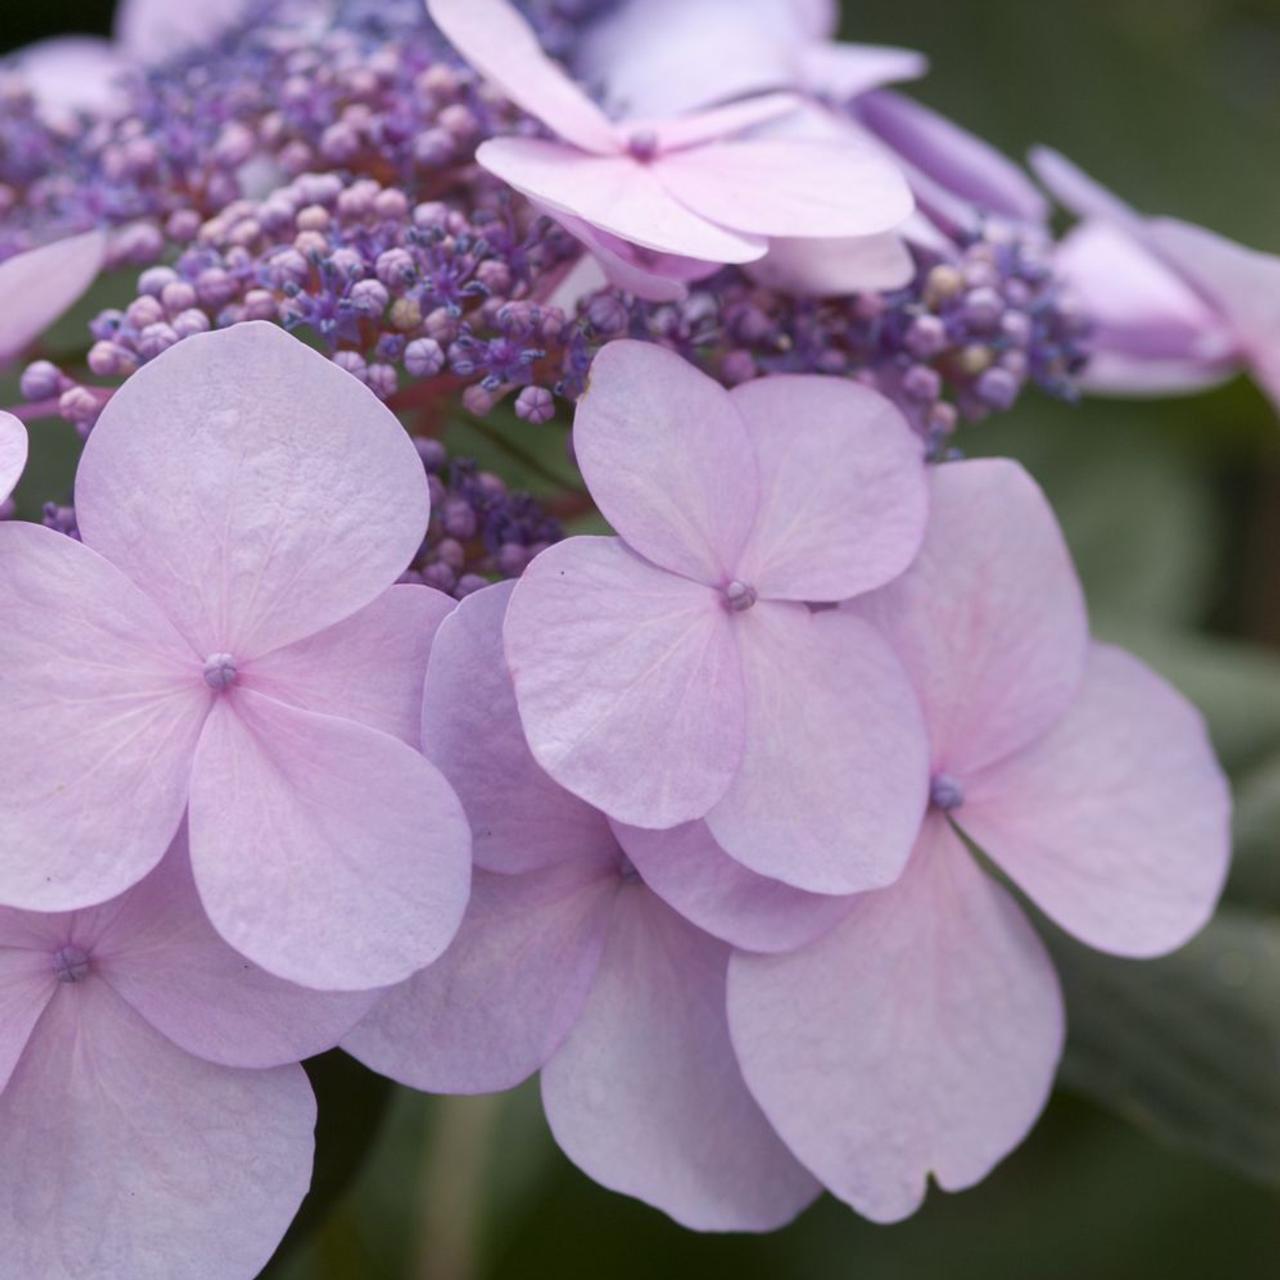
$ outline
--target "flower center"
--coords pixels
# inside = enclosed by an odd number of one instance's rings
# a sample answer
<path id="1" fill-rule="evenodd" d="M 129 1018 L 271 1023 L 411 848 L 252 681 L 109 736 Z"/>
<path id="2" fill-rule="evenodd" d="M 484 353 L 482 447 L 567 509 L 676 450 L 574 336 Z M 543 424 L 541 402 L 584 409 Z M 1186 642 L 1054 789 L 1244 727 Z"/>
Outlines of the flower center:
<path id="1" fill-rule="evenodd" d="M 961 807 L 964 802 L 964 792 L 960 782 L 943 772 L 934 777 L 931 783 L 930 798 L 932 806 L 943 812 L 951 812 Z"/>
<path id="2" fill-rule="evenodd" d="M 641 162 L 648 162 L 654 159 L 658 150 L 658 139 L 655 132 L 647 130 L 637 132 L 628 137 L 627 150 L 629 155 Z"/>
<path id="3" fill-rule="evenodd" d="M 726 606 L 730 610 L 734 612 L 742 612 L 752 607 L 758 601 L 758 594 L 754 587 L 736 579 L 729 582 L 723 589 L 723 594 Z"/>
<path id="4" fill-rule="evenodd" d="M 228 653 L 216 653 L 206 658 L 203 669 L 203 678 L 208 686 L 218 692 L 223 691 L 236 682 L 239 674 L 234 656 Z"/>
<path id="5" fill-rule="evenodd" d="M 62 983 L 76 983 L 81 981 L 88 975 L 90 967 L 89 955 L 84 949 L 73 943 L 68 943 L 56 951 L 52 958 L 52 967 L 57 980 Z"/>

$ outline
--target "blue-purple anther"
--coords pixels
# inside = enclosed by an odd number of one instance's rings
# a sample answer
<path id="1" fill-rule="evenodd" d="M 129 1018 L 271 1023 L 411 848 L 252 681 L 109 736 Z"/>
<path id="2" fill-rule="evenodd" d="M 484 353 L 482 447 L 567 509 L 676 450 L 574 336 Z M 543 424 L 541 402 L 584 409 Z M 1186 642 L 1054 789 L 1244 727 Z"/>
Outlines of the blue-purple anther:
<path id="1" fill-rule="evenodd" d="M 83 981 L 88 975 L 91 967 L 89 954 L 85 949 L 74 943 L 67 943 L 55 951 L 52 957 L 52 968 L 58 983 L 73 984 Z"/>
<path id="2" fill-rule="evenodd" d="M 733 612 L 742 612 L 752 607 L 758 601 L 758 594 L 755 588 L 735 578 L 723 587 L 723 597 L 727 608 Z"/>
<path id="3" fill-rule="evenodd" d="M 223 692 L 237 681 L 239 674 L 236 661 L 232 654 L 223 652 L 210 655 L 205 661 L 203 667 L 203 679 L 210 688 L 217 692 Z"/>
<path id="4" fill-rule="evenodd" d="M 939 773 L 932 779 L 930 789 L 930 802 L 933 807 L 944 813 L 950 813 L 960 808 L 964 802 L 964 791 L 959 781 L 944 773 Z"/>

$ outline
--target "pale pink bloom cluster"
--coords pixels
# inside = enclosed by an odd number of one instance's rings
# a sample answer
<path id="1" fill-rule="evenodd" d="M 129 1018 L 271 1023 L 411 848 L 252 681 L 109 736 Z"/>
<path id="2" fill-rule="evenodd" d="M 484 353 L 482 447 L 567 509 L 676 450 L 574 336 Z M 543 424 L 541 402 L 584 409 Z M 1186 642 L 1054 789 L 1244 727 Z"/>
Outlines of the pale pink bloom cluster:
<path id="1" fill-rule="evenodd" d="M 971 839 L 1039 909 L 1091 946 L 1130 957 L 1175 949 L 1209 918 L 1229 859 L 1229 797 L 1197 712 L 1132 656 L 1090 642 L 1081 592 L 1054 517 L 1031 478 L 1010 461 L 952 462 L 927 474 L 905 423 L 885 400 L 838 380 L 778 377 L 727 392 L 668 352 L 624 341 L 605 349 L 575 421 L 575 449 L 595 499 L 620 536 L 570 539 L 540 556 L 518 584 L 492 587 L 463 602 L 438 630 L 427 670 L 422 746 L 456 788 L 475 829 L 476 882 L 470 910 L 453 948 L 383 1001 L 343 1043 L 365 1062 L 416 1088 L 481 1092 L 511 1086 L 540 1067 L 547 1118 L 562 1147 L 587 1173 L 700 1229 L 770 1229 L 790 1219 L 824 1186 L 875 1220 L 904 1218 L 921 1203 L 929 1175 L 952 1191 L 976 1183 L 1026 1134 L 1048 1097 L 1064 1039 L 1063 1003 L 1047 951 L 1009 891 L 973 857 Z"/>

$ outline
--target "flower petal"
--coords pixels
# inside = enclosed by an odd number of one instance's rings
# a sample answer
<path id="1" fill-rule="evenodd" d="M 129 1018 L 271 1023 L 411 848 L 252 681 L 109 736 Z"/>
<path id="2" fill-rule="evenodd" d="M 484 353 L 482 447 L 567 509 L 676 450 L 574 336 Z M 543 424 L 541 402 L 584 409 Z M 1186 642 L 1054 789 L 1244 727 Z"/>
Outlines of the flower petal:
<path id="1" fill-rule="evenodd" d="M 356 721 L 397 737 L 416 750 L 420 747 L 422 691 L 434 635 L 457 601 L 430 587 L 397 584 L 359 612 L 321 632 L 259 658 L 241 674 L 243 686 L 300 708 Z"/>
<path id="2" fill-rule="evenodd" d="M 807 46 L 800 54 L 800 79 L 805 87 L 828 98 L 846 102 L 886 85 L 920 78 L 928 71 L 928 59 L 921 53 L 898 47 L 822 41 Z"/>
<path id="3" fill-rule="evenodd" d="M 814 237 L 856 237 L 888 231 L 902 223 L 915 208 L 911 192 L 899 168 L 875 150 L 852 139 L 837 143 L 814 140 L 761 138 L 756 140 L 713 143 L 692 149 L 659 155 L 651 164 L 652 172 L 670 195 L 697 214 L 739 232 L 769 236 Z"/>
<path id="4" fill-rule="evenodd" d="M 740 763 L 743 741 L 743 685 L 731 619 L 714 591 L 654 567 L 633 554 L 617 539 L 575 537 L 552 547 L 533 560 L 512 594 L 505 625 L 506 651 L 525 734 L 534 757 L 562 786 L 619 820 L 649 827 L 671 826 L 701 816 L 722 797 Z"/>
<path id="5" fill-rule="evenodd" d="M 743 1086 L 730 1044 L 724 1011 L 727 947 L 690 926 L 637 883 L 622 888 L 599 970 L 582 1015 L 542 1073 L 543 1102 L 552 1131 L 567 1155 L 597 1182 L 658 1207 L 684 1225 L 697 1230 L 769 1230 L 785 1224 L 815 1197 L 819 1188 L 780 1142 Z"/>
<path id="6" fill-rule="evenodd" d="M 741 263 L 761 258 L 767 248 L 765 239 L 726 228 L 690 210 L 668 193 L 655 175 L 655 166 L 642 163 L 627 155 L 603 156 L 587 154 L 554 141 L 502 136 L 482 143 L 475 156 L 483 167 L 531 199 L 584 220 L 627 241 L 653 251 L 719 263 Z"/>
<path id="7" fill-rule="evenodd" d="M 131 60 L 149 66 L 157 65 L 185 52 L 216 45 L 221 36 L 247 18 L 253 0 L 200 0 L 199 4 L 186 3 L 182 0 L 120 0 L 116 6 L 113 30 L 116 41 Z"/>
<path id="8" fill-rule="evenodd" d="M 120 80 L 128 65 L 111 41 L 98 37 L 72 35 L 47 39 L 26 46 L 17 52 L 18 68 L 24 81 L 31 89 L 42 115 L 57 118 L 67 112 L 111 113 L 128 103 L 121 89 Z"/>
<path id="9" fill-rule="evenodd" d="M 191 779 L 190 840 L 196 884 L 214 927 L 236 949 L 275 976 L 319 990 L 360 990 L 396 983 L 438 957 L 457 931 L 465 908 L 469 881 L 469 831 L 458 799 L 433 765 L 396 739 L 356 723 L 292 708 L 244 688 L 216 702 L 199 744 Z"/>
<path id="10" fill-rule="evenodd" d="M 52 1280 L 205 1280 L 210 1276 L 254 1276 L 266 1265 L 300 1204 L 310 1181 L 316 1107 L 306 1074 L 296 1065 L 265 1071 L 234 1070 L 204 1062 L 176 1047 L 153 1029 L 104 983 L 92 982 L 58 990 L 0 1101 L 0 1237 L 5 1240 L 5 1266 L 11 1275 Z"/>
<path id="11" fill-rule="evenodd" d="M 138 880 L 160 860 L 178 828 L 187 800 L 191 760 L 211 694 L 201 678 L 199 661 L 155 605 L 112 565 L 72 539 L 32 524 L 2 523 L 0 539 L 0 737 L 0 850 L 0 902 L 43 912 L 68 909 L 104 901 Z"/>
<path id="12" fill-rule="evenodd" d="M 606 153 L 619 149 L 613 128 L 606 116 L 572 79 L 543 52 L 531 27 L 507 0 L 426 0 L 430 16 L 463 58 L 514 102 L 567 141 L 589 152 Z"/>
<path id="13" fill-rule="evenodd" d="M 1081 219 L 1095 219 L 1113 224 L 1141 240 L 1145 227 L 1145 220 L 1129 205 L 1109 191 L 1060 153 L 1045 147 L 1036 147 L 1030 154 L 1030 164 L 1037 177 L 1061 205 Z"/>
<path id="14" fill-rule="evenodd" d="M 511 1088 L 541 1068 L 578 1018 L 595 973 L 618 884 L 617 870 L 590 860 L 569 862 L 516 876 L 477 872 L 469 911 L 456 938 L 442 958 L 389 992 L 342 1046 L 370 1068 L 412 1087 L 433 1092 L 464 1093 L 489 1092 Z"/>
<path id="15" fill-rule="evenodd" d="M 928 488 L 921 441 L 897 407 L 886 398 L 851 381 L 826 377 L 777 375 L 748 382 L 732 391 L 732 403 L 747 424 L 762 481 L 760 504 L 750 539 L 735 574 L 768 599 L 837 602 L 885 584 L 903 572 L 917 554 L 925 534 Z"/>
<path id="16" fill-rule="evenodd" d="M 0 908 L 0 1092 L 4 1089 L 25 1048 L 34 1029 L 57 987 L 51 963 L 51 949 L 37 949 L 29 946 L 27 913 Z"/>
<path id="17" fill-rule="evenodd" d="M 303 989 L 264 972 L 226 944 L 213 928 L 195 891 L 185 829 L 158 868 L 125 895 L 97 910 L 102 922 L 78 921 L 78 927 L 94 932 L 92 951 L 96 971 L 159 1032 L 194 1056 L 230 1067 L 265 1068 L 294 1063 L 330 1049 L 374 1005 L 376 992 L 340 993 Z"/>
<path id="18" fill-rule="evenodd" d="M 631 137 L 651 132 L 660 152 L 676 151 L 731 137 L 768 124 L 799 109 L 804 101 L 794 93 L 769 93 L 675 117 L 652 120 L 629 120 L 621 127 Z"/>
<path id="19" fill-rule="evenodd" d="M 224 652 L 249 660 L 346 619 L 390 588 L 420 548 L 430 511 L 426 477 L 412 444 L 396 417 L 359 381 L 273 324 L 254 322 L 186 339 L 131 376 L 106 405 L 83 454 L 75 487 L 81 536 L 149 592 L 202 656 Z"/>
<path id="20" fill-rule="evenodd" d="M 879 90 L 858 99 L 858 118 L 893 150 L 943 188 L 985 211 L 1039 225 L 1049 217 L 1048 203 L 1030 178 L 1015 164 L 984 141 L 958 125 L 908 97 L 889 90 Z"/>
<path id="21" fill-rule="evenodd" d="M 735 575 L 737 563 L 750 533 L 759 498 L 758 474 L 747 432 L 728 392 L 677 354 L 651 343 L 625 340 L 608 344 L 594 360 L 587 392 L 579 402 L 574 425 L 574 452 L 592 495 L 606 519 L 632 549 L 655 564 L 718 588 Z"/>
<path id="22" fill-rule="evenodd" d="M 28 439 L 26 430 L 22 422 L 11 414 L 0 410 L 0 504 L 9 497 L 25 470 L 28 454 Z"/>
<path id="23" fill-rule="evenodd" d="M 899 1221 L 919 1208 L 931 1173 L 946 1190 L 961 1190 L 981 1180 L 1029 1131 L 1048 1098 L 1063 1042 L 1064 1016 L 1058 983 L 1044 946 L 1009 895 L 980 871 L 944 820 L 931 816 L 903 879 L 890 888 L 860 897 L 849 918 L 811 946 L 787 956 L 734 955 L 729 967 L 728 1008 L 733 1043 L 749 1088 L 790 1148 L 833 1193 L 876 1222 Z"/>
<path id="24" fill-rule="evenodd" d="M 617 843 L 604 816 L 555 782 L 534 760 L 525 741 L 503 647 L 503 624 L 514 583 L 495 584 L 466 597 L 440 629 L 432 649 L 422 710 L 422 749 L 457 791 L 472 828 L 474 864 L 491 871 L 520 873 L 579 858 L 616 860 Z"/>
<path id="25" fill-rule="evenodd" d="M 106 257 L 107 239 L 105 233 L 95 230 L 47 244 L 9 258 L 0 264 L 0 297 L 6 300 L 0 311 L 0 368 L 20 353 L 29 343 L 77 302 L 94 282 L 102 268 Z"/>
<path id="26" fill-rule="evenodd" d="M 1207 922 L 1221 893 L 1230 858 L 1230 792 L 1207 737 L 1202 716 L 1188 701 L 1131 655 L 1108 646 L 1093 646 L 1080 698 L 1045 738 L 969 782 L 955 818 L 1024 891 L 1058 923 L 1092 947 L 1124 956 L 1151 957 L 1180 947 Z"/>
<path id="27" fill-rule="evenodd" d="M 887 291 L 903 287 L 913 279 L 916 271 L 915 262 L 904 240 L 897 234 L 884 233 L 873 236 L 835 239 L 778 237 L 770 240 L 768 254 L 758 262 L 747 265 L 746 270 L 751 277 L 768 288 L 801 296 L 838 297 L 862 291 Z"/>
<path id="28" fill-rule="evenodd" d="M 804 945 L 821 935 L 848 912 L 855 900 L 850 896 L 836 897 L 811 894 L 751 872 L 724 852 L 703 822 L 691 822 L 667 831 L 649 831 L 614 823 L 619 842 L 648 887 L 690 922 L 735 947 L 766 952 L 788 951 Z"/>
<path id="29" fill-rule="evenodd" d="M 961 778 L 1033 742 L 1064 714 L 1080 687 L 1089 637 L 1082 591 L 1056 519 L 1037 485 L 1018 464 L 1005 460 L 973 460 L 934 468 L 930 523 L 921 553 L 907 573 L 889 586 L 850 607 L 879 624 L 910 674 L 923 705 L 933 747 L 935 770 Z"/>
<path id="30" fill-rule="evenodd" d="M 839 895 L 880 887 L 896 879 L 905 864 L 924 811 L 928 781 L 927 740 L 916 698 L 899 663 L 880 635 L 848 611 L 811 612 L 803 605 L 760 602 L 741 616 L 738 630 L 747 700 L 746 745 L 741 764 L 726 795 L 706 817 L 708 828 L 725 851 L 749 870 L 811 893 Z"/>

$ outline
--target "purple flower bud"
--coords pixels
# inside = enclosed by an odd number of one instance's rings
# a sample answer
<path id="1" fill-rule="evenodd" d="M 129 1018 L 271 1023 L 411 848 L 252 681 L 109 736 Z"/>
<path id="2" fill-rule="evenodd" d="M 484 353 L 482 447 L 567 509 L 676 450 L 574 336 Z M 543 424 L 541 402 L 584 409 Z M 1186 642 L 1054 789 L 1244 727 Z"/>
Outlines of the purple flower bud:
<path id="1" fill-rule="evenodd" d="M 913 365 L 902 377 L 901 386 L 903 394 L 911 400 L 923 403 L 937 400 L 941 394 L 942 386 L 941 375 L 935 370 L 925 365 Z"/>
<path id="2" fill-rule="evenodd" d="M 750 381 L 757 376 L 758 370 L 754 357 L 749 351 L 740 349 L 727 352 L 721 366 L 721 373 L 725 381 L 732 386 Z"/>
<path id="3" fill-rule="evenodd" d="M 465 542 L 475 536 L 477 531 L 477 522 L 476 513 L 468 502 L 461 498 L 451 497 L 445 501 L 441 514 L 442 526 L 448 536 Z"/>
<path id="4" fill-rule="evenodd" d="M 85 430 L 94 423 L 99 415 L 103 402 L 88 388 L 76 385 L 63 392 L 59 400 L 59 412 L 61 417 Z"/>
<path id="5" fill-rule="evenodd" d="M 378 398 L 385 401 L 395 394 L 398 388 L 398 375 L 394 366 L 384 363 L 375 363 L 368 366 L 365 382 Z"/>
<path id="6" fill-rule="evenodd" d="M 451 595 L 457 582 L 457 574 L 447 565 L 436 561 L 422 569 L 422 578 L 425 585 L 433 587 Z"/>
<path id="7" fill-rule="evenodd" d="M 439 561 L 447 565 L 456 572 L 462 572 L 466 562 L 466 551 L 462 544 L 455 539 L 450 537 L 443 538 L 436 548 L 436 555 Z"/>
<path id="8" fill-rule="evenodd" d="M 417 275 L 415 264 L 412 255 L 404 249 L 396 247 L 381 253 L 375 262 L 375 269 L 378 279 L 390 289 L 404 289 L 413 284 Z"/>
<path id="9" fill-rule="evenodd" d="M 64 388 L 64 379 L 57 367 L 47 360 L 38 360 L 28 365 L 23 371 L 20 381 L 20 391 L 25 401 L 34 402 L 50 399 L 59 394 Z"/>
<path id="10" fill-rule="evenodd" d="M 469 573 L 461 576 L 457 583 L 454 593 L 457 598 L 461 599 L 490 585 L 488 579 L 477 574 Z"/>
<path id="11" fill-rule="evenodd" d="M 586 316 L 588 322 L 601 337 L 609 338 L 625 332 L 629 319 L 626 306 L 617 296 L 610 292 L 603 292 L 595 295 L 587 305 Z"/>
<path id="12" fill-rule="evenodd" d="M 164 266 L 150 267 L 141 274 L 138 280 L 138 293 L 160 298 L 165 288 L 170 285 L 178 282 L 179 278 L 177 274 L 172 268 Z"/>
<path id="13" fill-rule="evenodd" d="M 553 395 L 545 388 L 530 385 L 522 389 L 515 401 L 515 412 L 519 418 L 537 425 L 543 424 L 555 418 L 555 405 Z"/>
<path id="14" fill-rule="evenodd" d="M 133 328 L 140 331 L 151 325 L 164 321 L 165 315 L 164 308 L 158 299 L 144 294 L 129 305 L 125 314 L 127 323 Z"/>
<path id="15" fill-rule="evenodd" d="M 983 331 L 995 328 L 1004 312 L 1004 300 L 993 287 L 980 287 L 972 290 L 965 296 L 962 307 L 962 315 L 965 321 L 974 328 Z"/>
<path id="16" fill-rule="evenodd" d="M 333 362 L 361 381 L 365 381 L 367 374 L 367 363 L 363 355 L 358 352 L 350 350 L 339 350 L 331 357 Z"/>
<path id="17" fill-rule="evenodd" d="M 198 300 L 195 288 L 185 280 L 176 279 L 162 287 L 160 300 L 165 311 L 170 315 L 176 315 L 195 306 Z"/>
<path id="18" fill-rule="evenodd" d="M 417 437 L 414 441 L 415 446 L 427 471 L 432 472 L 438 472 L 444 467 L 447 461 L 447 452 L 444 446 L 437 439 Z"/>
<path id="19" fill-rule="evenodd" d="M 461 397 L 463 406 L 467 411 L 478 417 L 484 417 L 493 410 L 499 397 L 477 382 L 465 388 Z"/>
<path id="20" fill-rule="evenodd" d="M 212 309 L 224 306 L 234 298 L 238 290 L 235 280 L 223 268 L 211 267 L 200 272 L 195 281 L 196 292 L 202 305 Z"/>
<path id="21" fill-rule="evenodd" d="M 387 188 L 378 193 L 374 201 L 374 211 L 378 217 L 384 220 L 400 222 L 408 216 L 409 203 L 405 193 L 396 188 Z"/>
<path id="22" fill-rule="evenodd" d="M 146 360 L 154 359 L 179 341 L 179 335 L 171 325 L 162 322 L 150 325 L 143 329 L 136 344 L 140 355 Z"/>
<path id="23" fill-rule="evenodd" d="M 386 288 L 380 281 L 370 279 L 359 281 L 353 285 L 348 296 L 349 303 L 358 314 L 370 318 L 377 318 L 382 316 L 386 309 L 390 299 Z"/>
<path id="24" fill-rule="evenodd" d="M 935 357 L 945 350 L 948 343 L 948 337 L 945 324 L 937 315 L 925 314 L 914 318 L 904 338 L 904 345 L 908 352 L 918 360 L 927 361 Z"/>
<path id="25" fill-rule="evenodd" d="M 432 338 L 419 338 L 410 342 L 405 349 L 404 360 L 407 371 L 414 378 L 432 378 L 441 372 L 445 364 L 445 353 L 439 342 Z"/>
<path id="26" fill-rule="evenodd" d="M 1020 389 L 1019 379 L 1007 369 L 997 365 L 986 370 L 978 379 L 975 390 L 980 400 L 992 408 L 1002 411 L 1010 409 L 1017 400 Z"/>
<path id="27" fill-rule="evenodd" d="M 206 312 L 193 308 L 182 312 L 173 319 L 172 326 L 174 331 L 181 338 L 189 337 L 199 333 L 207 332 L 212 327 Z"/>
<path id="28" fill-rule="evenodd" d="M 137 368 L 137 359 L 130 351 L 111 341 L 99 341 L 92 346 L 88 354 L 87 361 L 90 370 L 98 377 L 116 377 L 130 373 Z"/>

